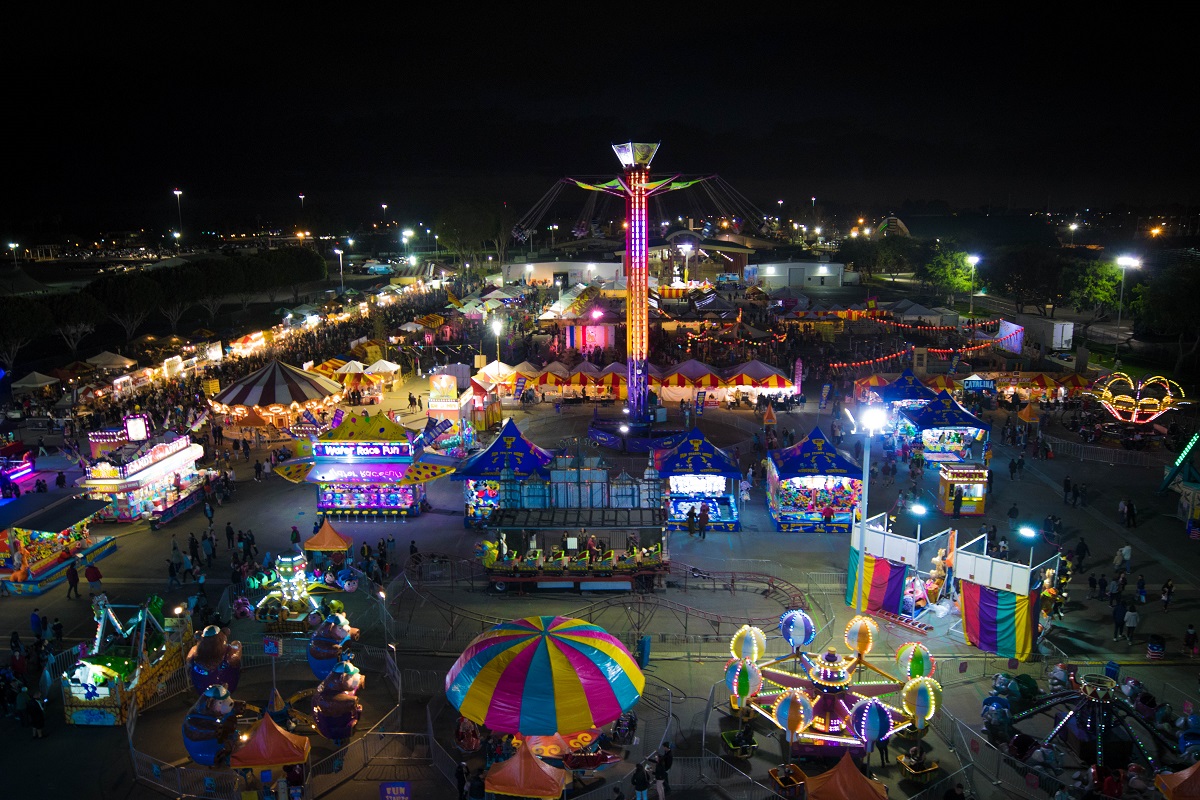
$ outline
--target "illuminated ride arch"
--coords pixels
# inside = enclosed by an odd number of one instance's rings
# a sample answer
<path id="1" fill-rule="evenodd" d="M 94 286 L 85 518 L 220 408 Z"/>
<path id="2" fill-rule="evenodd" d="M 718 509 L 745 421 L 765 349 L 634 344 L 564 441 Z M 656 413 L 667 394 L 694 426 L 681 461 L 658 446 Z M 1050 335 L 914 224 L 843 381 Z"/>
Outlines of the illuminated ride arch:
<path id="1" fill-rule="evenodd" d="M 1122 422 L 1136 424 L 1147 424 L 1167 412 L 1179 406 L 1188 404 L 1183 390 L 1176 382 L 1161 375 L 1152 376 L 1136 382 L 1127 373 L 1115 372 L 1096 383 L 1090 392 L 1113 417 Z"/>

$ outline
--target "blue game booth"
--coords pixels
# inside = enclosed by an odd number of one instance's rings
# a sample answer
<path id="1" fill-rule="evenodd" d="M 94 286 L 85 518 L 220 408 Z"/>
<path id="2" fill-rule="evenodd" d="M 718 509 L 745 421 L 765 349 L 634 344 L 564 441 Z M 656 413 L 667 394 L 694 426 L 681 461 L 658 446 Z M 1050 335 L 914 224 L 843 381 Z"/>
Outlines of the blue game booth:
<path id="1" fill-rule="evenodd" d="M 849 533 L 860 507 L 862 483 L 862 467 L 839 454 L 832 442 L 818 428 L 814 428 L 806 439 L 788 448 L 771 451 L 768 458 L 767 497 L 769 510 L 779 531 Z"/>
<path id="2" fill-rule="evenodd" d="M 450 477 L 455 481 L 464 481 L 465 526 L 470 527 L 479 520 L 488 518 L 501 504 L 500 481 L 502 474 L 510 472 L 515 479 L 524 480 L 534 476 L 548 481 L 553 454 L 527 440 L 510 417 L 503 423 L 500 433 L 489 447 L 467 458 Z"/>
<path id="3" fill-rule="evenodd" d="M 698 516 L 701 506 L 707 506 L 709 513 L 708 532 L 720 531 L 731 532 L 740 531 L 739 494 L 741 476 L 740 467 L 733 456 L 709 442 L 698 428 L 694 428 L 684 436 L 683 441 L 672 449 L 656 451 L 654 456 L 655 468 L 668 482 L 668 502 L 667 529 L 675 531 L 687 530 L 687 517 L 689 510 L 695 508 Z"/>
<path id="4" fill-rule="evenodd" d="M 917 408 L 904 411 L 903 416 L 913 431 L 919 433 L 922 452 L 926 463 L 959 463 L 982 458 L 984 444 L 987 440 L 990 424 L 972 414 L 948 393 L 943 391 L 935 400 Z"/>

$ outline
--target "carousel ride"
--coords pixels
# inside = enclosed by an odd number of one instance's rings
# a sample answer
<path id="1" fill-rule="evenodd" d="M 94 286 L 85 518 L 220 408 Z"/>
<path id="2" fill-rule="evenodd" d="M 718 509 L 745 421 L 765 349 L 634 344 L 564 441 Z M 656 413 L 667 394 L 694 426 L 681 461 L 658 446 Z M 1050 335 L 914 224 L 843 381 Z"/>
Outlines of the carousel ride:
<path id="1" fill-rule="evenodd" d="M 792 652 L 779 658 L 765 657 L 766 637 L 761 629 L 744 625 L 730 640 L 731 657 L 724 670 L 732 708 L 742 722 L 738 730 L 721 735 L 730 753 L 746 757 L 754 751 L 752 721 L 759 716 L 787 734 L 790 756 L 835 759 L 847 752 L 855 754 L 871 753 L 876 744 L 899 734 L 922 735 L 939 708 L 942 688 L 933 675 L 937 666 L 925 645 L 910 642 L 899 647 L 894 658 L 895 669 L 884 669 L 868 659 L 879 631 L 873 619 L 857 615 L 845 628 L 844 641 L 851 654 L 841 655 L 832 647 L 821 653 L 805 651 L 815 638 L 816 628 L 807 612 L 791 609 L 781 616 L 778 629 Z"/>
<path id="2" fill-rule="evenodd" d="M 481 731 L 508 739 L 502 760 L 489 757 L 490 768 L 485 782 L 488 792 L 551 797 L 560 796 L 568 774 L 582 775 L 597 772 L 623 760 L 621 756 L 605 748 L 618 743 L 617 727 L 626 732 L 645 685 L 645 678 L 633 657 L 620 641 L 599 627 L 578 619 L 543 615 L 502 623 L 480 635 L 465 649 L 446 676 L 446 695 L 460 715 L 455 731 L 455 743 L 464 754 L 481 748 Z M 537 775 L 538 788 L 521 783 L 531 770 Z M 609 723 L 616 723 L 612 736 L 601 732 Z"/>
<path id="3" fill-rule="evenodd" d="M 1101 790 L 1108 776 L 1113 775 L 1125 790 L 1145 791 L 1166 759 L 1191 763 L 1200 757 L 1200 714 L 1177 715 L 1169 703 L 1160 703 L 1133 677 L 1120 682 L 1103 674 L 1075 674 L 1059 663 L 1048 675 L 1048 690 L 1044 692 L 1026 675 L 1023 681 L 1001 672 L 995 678 L 991 695 L 983 700 L 981 714 L 988 737 L 1006 750 L 1009 756 L 1062 779 L 1068 756 L 1074 756 L 1082 766 L 1070 776 L 1076 788 Z M 1051 724 L 1048 734 L 1034 735 L 1015 726 L 1034 727 L 1035 719 L 1048 716 Z"/>

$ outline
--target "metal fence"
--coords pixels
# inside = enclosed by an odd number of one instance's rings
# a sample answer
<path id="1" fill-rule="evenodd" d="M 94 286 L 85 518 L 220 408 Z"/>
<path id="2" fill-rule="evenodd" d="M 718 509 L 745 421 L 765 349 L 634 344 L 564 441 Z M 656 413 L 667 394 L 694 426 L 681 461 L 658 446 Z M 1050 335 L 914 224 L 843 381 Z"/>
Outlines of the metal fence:
<path id="1" fill-rule="evenodd" d="M 1063 458 L 1104 463 L 1115 466 L 1158 468 L 1170 463 L 1171 457 L 1169 453 L 1159 450 L 1129 450 L 1122 448 L 1113 448 L 1068 441 L 1048 436 L 1044 438 L 1050 443 L 1056 458 Z"/>

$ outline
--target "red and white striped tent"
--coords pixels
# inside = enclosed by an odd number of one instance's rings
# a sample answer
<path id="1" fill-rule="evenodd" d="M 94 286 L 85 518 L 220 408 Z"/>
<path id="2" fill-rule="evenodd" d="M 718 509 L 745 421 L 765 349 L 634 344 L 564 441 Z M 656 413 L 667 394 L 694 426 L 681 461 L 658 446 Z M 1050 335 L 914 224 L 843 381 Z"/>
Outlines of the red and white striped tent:
<path id="1" fill-rule="evenodd" d="M 230 385 L 212 398 L 214 404 L 228 407 L 237 406 L 266 408 L 273 406 L 288 408 L 294 403 L 304 406 L 314 404 L 337 402 L 344 388 L 335 381 L 312 372 L 306 372 L 294 366 L 278 361 L 274 361 L 255 372 Z"/>

